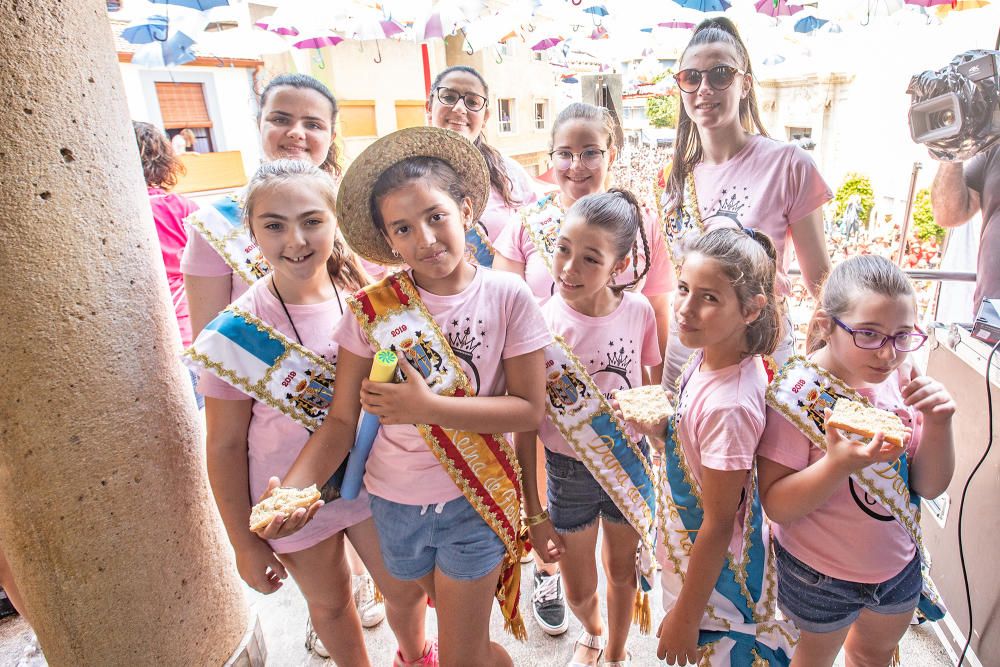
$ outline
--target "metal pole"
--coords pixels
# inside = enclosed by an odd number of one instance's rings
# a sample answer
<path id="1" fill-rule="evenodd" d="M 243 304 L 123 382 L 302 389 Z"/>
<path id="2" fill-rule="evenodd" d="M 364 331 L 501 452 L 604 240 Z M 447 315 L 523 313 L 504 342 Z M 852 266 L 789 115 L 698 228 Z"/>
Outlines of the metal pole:
<path id="1" fill-rule="evenodd" d="M 919 172 L 922 167 L 922 162 L 914 162 L 913 167 L 904 217 L 902 231 L 899 248 L 897 253 L 896 262 L 898 266 L 902 267 L 902 263 L 905 252 L 906 241 L 909 232 L 910 222 L 914 201 L 917 177 Z"/>

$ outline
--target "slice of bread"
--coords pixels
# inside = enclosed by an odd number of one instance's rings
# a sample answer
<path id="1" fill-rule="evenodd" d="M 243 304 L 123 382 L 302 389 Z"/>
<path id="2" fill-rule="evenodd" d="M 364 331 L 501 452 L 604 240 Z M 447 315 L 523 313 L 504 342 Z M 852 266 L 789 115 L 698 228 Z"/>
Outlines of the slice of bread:
<path id="1" fill-rule="evenodd" d="M 868 407 L 861 403 L 840 397 L 835 404 L 831 417 L 826 424 L 840 430 L 864 436 L 868 438 L 874 437 L 876 432 L 882 432 L 885 440 L 899 446 L 905 441 L 906 433 L 903 423 L 899 416 L 892 412 L 872 407 Z"/>
<path id="2" fill-rule="evenodd" d="M 625 420 L 641 424 L 653 426 L 670 417 L 673 413 L 672 407 L 662 386 L 657 385 L 639 387 L 615 392 L 615 397 L 619 404 Z"/>
<path id="3" fill-rule="evenodd" d="M 286 488 L 278 488 L 273 491 L 272 495 L 255 505 L 251 512 L 249 523 L 251 532 L 257 532 L 263 529 L 278 515 L 289 516 L 298 508 L 309 508 L 312 504 L 320 499 L 321 495 L 315 484 L 304 489 Z"/>

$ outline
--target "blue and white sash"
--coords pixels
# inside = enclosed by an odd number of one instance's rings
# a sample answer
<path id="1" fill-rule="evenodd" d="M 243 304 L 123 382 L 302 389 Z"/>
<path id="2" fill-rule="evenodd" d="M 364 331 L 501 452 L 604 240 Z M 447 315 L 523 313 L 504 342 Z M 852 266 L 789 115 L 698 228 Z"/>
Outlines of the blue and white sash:
<path id="1" fill-rule="evenodd" d="M 333 397 L 336 369 L 334 364 L 287 337 L 252 314 L 241 309 L 237 304 L 231 305 L 210 322 L 183 355 L 184 362 L 195 371 L 205 369 L 257 400 L 281 412 L 312 432 L 322 423 Z"/>
<path id="2" fill-rule="evenodd" d="M 832 409 L 838 397 L 842 397 L 870 405 L 866 398 L 824 369 L 801 357 L 794 356 L 782 367 L 769 386 L 767 392 L 767 404 L 782 414 L 816 446 L 822 450 L 826 450 L 824 407 Z M 908 455 L 904 452 L 896 462 L 873 465 L 851 475 L 851 479 L 906 529 L 921 556 L 923 587 L 917 609 L 923 620 L 940 620 L 945 614 L 944 605 L 929 575 L 931 564 L 929 555 L 923 545 L 920 524 L 920 497 L 909 488 Z"/>
<path id="3" fill-rule="evenodd" d="M 556 335 L 553 342 L 544 349 L 546 373 L 546 417 L 559 431 L 641 538 L 637 558 L 640 589 L 637 596 L 634 620 L 643 632 L 650 632 L 652 622 L 648 599 L 655 569 L 654 557 L 656 502 L 656 488 L 653 472 L 647 457 L 626 433 L 625 426 L 615 415 L 613 409 L 585 368 L 560 336 Z"/>
<path id="4" fill-rule="evenodd" d="M 260 250 L 256 242 L 252 240 L 248 231 L 242 221 L 242 207 L 239 197 L 234 194 L 216 200 L 192 213 L 185 220 L 215 249 L 237 276 L 249 285 L 270 272 L 270 267 Z"/>
<path id="5" fill-rule="evenodd" d="M 700 665 L 725 666 L 789 665 L 797 633 L 791 623 L 775 619 L 777 592 L 774 553 L 769 540 L 770 525 L 763 515 L 758 493 L 755 473 L 751 471 L 752 479 L 749 496 L 739 510 L 743 512 L 743 550 L 738 555 L 727 551 L 725 564 L 710 596 L 700 627 L 699 643 L 704 651 Z M 669 419 L 665 441 L 664 464 L 660 480 L 658 508 L 659 545 L 665 557 L 661 574 L 665 608 L 670 609 L 676 602 L 684 583 L 692 549 L 704 519 L 700 488 L 693 475 L 678 438 L 677 423 L 684 418 L 679 408 L 684 385 L 697 367 L 695 354 L 688 362 L 677 381 L 674 415 Z"/>
<path id="6" fill-rule="evenodd" d="M 489 239 L 485 229 L 481 223 L 476 222 L 467 230 L 465 235 L 466 243 L 466 260 L 470 263 L 488 268 L 492 268 L 495 251 L 493 246 Z"/>

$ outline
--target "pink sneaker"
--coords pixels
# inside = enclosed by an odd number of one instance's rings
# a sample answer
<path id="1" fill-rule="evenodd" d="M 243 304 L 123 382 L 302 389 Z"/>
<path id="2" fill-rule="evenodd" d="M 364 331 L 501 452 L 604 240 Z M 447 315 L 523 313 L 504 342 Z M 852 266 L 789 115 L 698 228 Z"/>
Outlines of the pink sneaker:
<path id="1" fill-rule="evenodd" d="M 438 643 L 436 639 L 430 639 L 425 644 L 426 650 L 423 656 L 413 661 L 405 661 L 398 649 L 395 657 L 393 667 L 438 667 L 439 663 L 438 656 Z"/>

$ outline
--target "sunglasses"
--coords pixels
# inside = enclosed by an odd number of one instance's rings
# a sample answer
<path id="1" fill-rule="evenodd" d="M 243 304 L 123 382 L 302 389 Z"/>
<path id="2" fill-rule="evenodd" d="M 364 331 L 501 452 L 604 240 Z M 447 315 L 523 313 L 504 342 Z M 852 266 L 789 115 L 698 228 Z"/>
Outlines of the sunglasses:
<path id="1" fill-rule="evenodd" d="M 891 336 L 870 330 L 860 329 L 854 329 L 835 317 L 830 318 L 840 327 L 852 335 L 856 347 L 866 350 L 879 350 L 891 339 L 895 348 L 898 352 L 913 352 L 920 348 L 929 336 L 919 331 L 901 333 Z"/>
<path id="2" fill-rule="evenodd" d="M 439 87 L 435 89 L 435 93 L 440 103 L 446 106 L 453 107 L 461 100 L 468 111 L 472 112 L 476 112 L 480 111 L 486 107 L 488 102 L 487 98 L 472 92 L 462 93 L 446 87 Z"/>
<path id="3" fill-rule="evenodd" d="M 733 66 L 720 64 L 708 69 L 700 70 L 691 68 L 678 71 L 673 77 L 681 90 L 687 93 L 696 93 L 700 87 L 703 78 L 707 78 L 710 87 L 718 91 L 725 90 L 733 84 L 737 74 L 745 74 L 746 72 Z"/>

